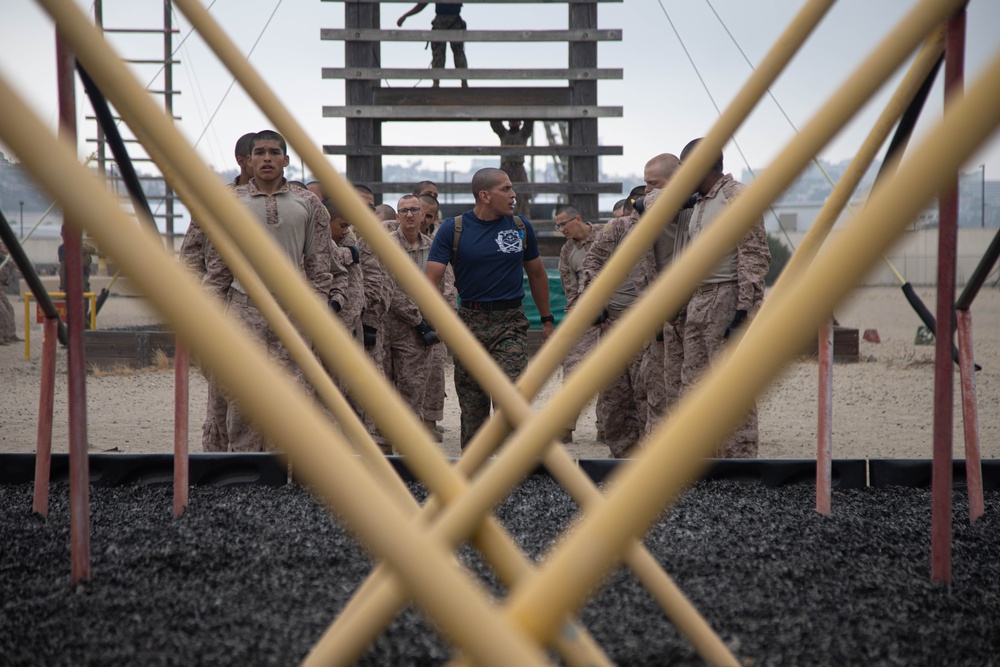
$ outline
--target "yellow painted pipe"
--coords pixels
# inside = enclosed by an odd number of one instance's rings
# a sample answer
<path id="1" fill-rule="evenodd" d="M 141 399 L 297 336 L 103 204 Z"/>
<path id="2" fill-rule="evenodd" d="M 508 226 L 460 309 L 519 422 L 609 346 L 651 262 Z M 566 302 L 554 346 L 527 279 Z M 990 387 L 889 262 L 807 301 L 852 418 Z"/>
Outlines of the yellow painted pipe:
<path id="1" fill-rule="evenodd" d="M 355 221 L 364 237 L 373 217 L 360 202 L 350 186 L 340 178 L 259 77 L 249 66 L 211 17 L 197 3 L 190 0 L 181 0 L 177 4 L 268 115 L 317 176 L 326 190 L 351 220 Z M 483 384 L 489 386 L 497 402 L 510 406 L 510 393 L 503 389 L 510 386 L 505 376 L 498 371 L 473 339 L 470 344 L 458 345 L 456 353 L 462 358 L 463 352 L 472 357 L 462 359 L 471 368 L 484 363 L 492 375 L 478 378 Z M 708 636 L 694 638 L 693 642 L 702 655 L 710 656 L 718 664 L 733 662 L 732 656 L 710 629 L 701 621 L 690 624 L 692 632 Z M 653 559 L 646 552 L 637 568 L 640 573 L 645 569 L 647 582 L 660 578 L 659 589 L 653 595 L 662 602 L 669 600 L 674 605 L 690 605 L 669 579 L 655 574 L 659 569 Z M 437 326 L 448 341 L 469 334 L 446 305 L 444 311 L 430 313 Z M 385 235 L 381 225 L 375 224 L 368 232 L 373 248 L 385 258 L 384 252 L 398 252 L 398 246 Z M 420 304 L 418 288 L 413 295 L 424 312 L 441 304 L 437 294 L 431 289 L 427 304 Z M 410 260 L 403 255 L 403 267 L 396 267 L 397 278 L 411 268 Z M 526 412 L 531 413 L 527 403 L 520 399 L 518 404 Z M 573 466 L 563 461 L 563 470 L 573 470 Z M 419 289 L 424 287 L 424 281 L 416 281 Z M 388 246 L 380 249 L 379 245 L 386 242 Z M 449 332 L 449 323 L 456 327 Z M 579 479 L 584 477 L 575 471 Z"/>
<path id="2" fill-rule="evenodd" d="M 836 185 L 794 254 L 790 258 L 770 292 L 771 296 L 780 292 L 816 255 L 835 224 L 844 207 L 849 205 L 850 198 L 876 156 L 878 151 L 928 76 L 944 49 L 944 27 L 942 26 L 915 58 L 907 73 L 856 154 Z M 765 301 L 761 313 L 766 310 L 770 301 Z"/>
<path id="3" fill-rule="evenodd" d="M 271 305 L 262 307 L 276 323 L 284 319 L 261 281 L 247 274 L 249 268 L 243 258 L 233 254 L 235 250 L 234 244 L 228 239 L 223 240 L 216 228 L 217 216 L 199 200 L 198 187 L 200 183 L 198 177 L 183 171 L 183 163 L 179 168 L 170 158 L 171 147 L 176 146 L 169 137 L 169 130 L 166 126 L 156 127 L 152 121 L 142 119 L 135 111 L 146 99 L 140 92 L 131 106 L 127 100 L 123 103 L 116 100 L 116 91 L 110 90 L 109 95 L 127 118 L 144 130 L 144 142 L 151 154 L 161 166 L 165 174 L 191 206 L 196 218 L 201 220 L 207 235 L 213 240 L 234 273 L 245 283 L 252 298 Z M 494 553 L 494 560 L 499 559 L 498 572 L 509 584 L 528 571 L 528 564 L 511 539 L 504 534 L 494 519 L 488 519 L 484 532 L 502 545 L 502 550 Z M 573 626 L 576 640 L 572 642 L 560 640 L 557 645 L 573 663 L 573 655 L 583 655 L 576 661 L 585 660 L 593 664 L 603 664 L 607 662 L 596 643 L 578 627 Z M 343 355 L 342 351 L 356 345 L 348 335 L 340 329 L 338 321 L 334 326 L 326 330 L 320 340 L 334 339 L 332 367 L 343 368 L 344 357 L 366 358 L 358 349 L 356 355 Z M 440 488 L 442 483 L 455 494 L 459 493 L 465 488 L 454 481 L 459 479 L 454 471 L 439 455 L 430 462 L 436 464 L 435 475 L 426 480 L 431 488 Z M 384 421 L 392 419 L 394 424 L 398 424 L 401 411 L 408 413 L 408 408 L 400 402 L 388 384 L 379 394 L 380 398 L 379 406 L 386 407 L 386 395 L 400 403 L 395 406 L 391 404 L 383 411 Z M 369 465 L 381 475 L 394 474 L 372 444 L 361 451 L 372 455 L 367 458 Z M 411 437 L 405 439 L 402 448 L 420 446 L 412 431 L 408 432 L 397 427 L 395 434 L 406 433 Z M 126 74 L 117 79 L 109 78 L 110 88 L 120 85 L 124 86 L 129 79 Z M 258 226 L 251 219 L 249 223 L 242 221 L 232 227 L 242 230 L 248 228 L 254 229 Z M 436 451 L 436 447 L 418 426 L 417 432 L 426 440 L 425 449 Z M 298 334 L 286 326 L 284 332 L 286 341 L 294 339 Z M 93 75 L 95 80 L 102 81 L 104 69 L 96 68 Z M 317 363 L 313 363 L 314 370 L 320 369 L 321 377 L 316 379 L 320 388 L 325 375 Z M 216 201 L 216 206 L 232 205 L 226 198 Z M 360 429 L 355 428 L 353 437 L 361 438 Z M 357 442 L 368 444 L 369 440 L 365 436 Z M 376 376 L 375 381 L 386 382 L 381 376 Z M 301 353 L 303 349 L 301 342 L 297 346 Z M 327 315 L 325 308 L 321 308 L 321 314 Z M 220 216 L 218 220 L 225 222 L 225 216 Z M 151 117 L 156 119 L 156 113 L 151 111 Z M 330 383 L 335 395 L 340 395 Z M 98 55 L 91 53 L 91 57 L 98 59 Z M 133 84 L 133 93 L 139 90 Z M 411 261 L 404 254 L 405 262 Z M 347 373 L 352 373 L 354 369 L 348 369 Z M 356 427 L 360 427 L 359 423 L 352 423 Z M 337 398 L 327 397 L 331 401 Z"/>
<path id="4" fill-rule="evenodd" d="M 994 103 L 1000 94 L 1000 56 L 997 52 L 964 98 L 949 108 L 949 113 L 905 160 L 894 177 L 874 191 L 862 213 L 837 235 L 773 308 L 768 316 L 716 365 L 690 394 L 683 397 L 669 418 L 655 430 L 642 460 L 626 464 L 616 476 L 605 507 L 586 515 L 576 529 L 548 559 L 529 588 L 514 590 L 507 608 L 510 617 L 535 636 L 542 637 L 555 630 L 552 621 L 583 602 L 585 594 L 565 595 L 566 590 L 586 591 L 595 585 L 613 564 L 626 541 L 644 533 L 655 518 L 706 465 L 704 457 L 711 455 L 717 441 L 741 420 L 751 401 L 814 334 L 818 327 L 897 238 L 934 194 L 948 187 L 958 168 L 1000 127 L 1000 108 Z"/>
<path id="5" fill-rule="evenodd" d="M 672 619 L 695 646 L 701 656 L 714 664 L 731 664 L 735 659 L 643 547 L 637 544 L 628 555 L 628 563 Z M 720 149 L 732 130 L 725 131 L 727 121 L 735 129 L 831 6 L 830 1 L 816 1 L 807 4 L 785 32 L 724 116 L 720 124 L 704 142 L 710 143 L 717 134 Z M 574 345 L 583 327 L 575 331 L 565 322 L 543 348 L 518 383 L 522 393 L 530 396 L 536 393 L 553 370 L 557 357 L 563 355 Z M 545 463 L 556 478 L 569 489 L 575 499 L 584 507 L 600 501 L 599 494 L 574 466 L 559 446 L 549 450 Z M 472 473 L 493 450 L 507 430 L 505 420 L 493 417 L 472 441 L 458 465 L 465 472 Z M 358 628 L 334 625 L 314 650 L 324 656 L 330 654 L 327 648 L 358 637 Z M 378 604 L 384 616 L 393 613 L 384 606 L 390 603 L 381 597 L 378 603 L 369 601 L 369 609 Z M 600 292 L 592 286 L 590 291 L 595 292 L 595 311 L 604 305 Z M 363 600 L 376 586 L 367 585 L 354 598 Z M 515 423 L 524 420 L 526 410 L 520 410 L 512 415 Z M 584 327 L 588 326 L 592 317 L 577 317 Z M 622 271 L 623 276 L 632 262 L 623 259 L 618 262 L 626 266 Z M 609 279 L 606 283 L 613 288 L 618 284 Z M 658 234 L 662 224 L 651 235 Z M 678 206 L 683 197 L 678 195 Z M 620 248 L 615 257 L 622 255 Z"/>
<path id="6" fill-rule="evenodd" d="M 577 413 L 597 389 L 607 384 L 616 374 L 616 366 L 638 351 L 646 338 L 651 337 L 669 312 L 676 312 L 683 303 L 680 294 L 690 294 L 700 277 L 713 267 L 723 252 L 734 245 L 771 199 L 782 191 L 816 151 L 808 148 L 824 135 L 829 136 L 863 101 L 908 53 L 919 40 L 953 10 L 954 6 L 925 2 L 913 11 L 835 95 L 833 99 L 793 142 L 789 149 L 795 156 L 771 167 L 709 228 L 688 249 L 659 280 L 635 308 L 631 309 L 621 327 L 617 327 L 580 366 L 580 380 L 564 387 L 516 433 L 484 473 L 477 478 L 472 491 L 458 503 L 449 504 L 434 528 L 435 533 L 443 535 L 463 534 L 505 493 L 512 479 L 518 479 L 534 463 L 538 444 L 553 438 L 568 415 Z M 689 159 L 674 178 L 679 178 L 694 162 Z M 766 188 L 776 188 L 770 196 Z"/>
<path id="7" fill-rule="evenodd" d="M 144 144 L 202 225 L 208 235 L 262 312 L 267 317 L 328 405 L 340 419 L 361 451 L 368 465 L 384 484 L 387 480 L 398 503 L 413 502 L 350 408 L 285 316 L 269 292 L 237 249 L 235 243 L 218 226 L 226 217 L 217 215 L 198 197 L 198 175 L 190 175 L 171 161 L 169 133 L 158 134 L 156 126 L 148 119 L 144 122 L 135 111 L 146 99 L 140 91 L 133 106 L 127 102 L 119 104 L 114 86 L 108 86 L 108 93 L 124 116 L 143 129 Z M 531 569 L 514 543 L 492 518 L 486 521 L 484 533 L 492 538 L 492 545 L 500 544 L 492 553 L 502 579 L 511 584 Z M 607 659 L 593 640 L 580 628 L 574 625 L 574 642 L 560 640 L 557 645 L 572 663 L 585 660 L 592 664 L 607 664 Z M 442 484 L 453 495 L 465 490 L 454 470 L 439 456 L 431 462 L 436 465 L 435 475 L 426 480 L 430 488 L 440 488 Z M 320 339 L 334 338 L 334 362 L 349 357 L 367 359 L 359 347 L 352 356 L 342 352 L 358 346 L 337 323 L 325 331 L 329 335 Z M 399 404 L 390 404 L 383 413 L 398 423 L 401 412 L 410 413 L 387 384 L 379 396 L 379 406 L 386 407 L 387 395 Z M 403 432 L 410 436 L 401 443 L 401 449 L 420 445 L 413 433 L 397 429 L 396 434 Z M 255 229 L 259 226 L 250 218 L 229 225 L 238 229 Z M 437 449 L 419 426 L 417 432 L 424 437 L 426 449 Z M 127 74 L 109 81 L 124 86 L 130 79 Z M 95 68 L 92 77 L 101 82 L 105 69 Z M 88 55 L 94 59 L 107 56 L 96 49 Z M 231 204 L 231 197 L 226 196 L 215 204 Z M 375 379 L 385 383 L 380 375 Z M 220 186 L 214 189 L 225 192 Z M 404 254 L 405 261 L 412 263 Z"/>
<path id="8" fill-rule="evenodd" d="M 460 569 L 451 554 L 401 515 L 322 414 L 289 377 L 270 363 L 266 352 L 245 334 L 155 240 L 134 225 L 98 180 L 77 162 L 74 150 L 53 137 L 1 75 L 0 137 L 20 157 L 29 173 L 67 210 L 76 210 L 76 219 L 128 271 L 139 288 L 214 373 L 257 418 L 264 433 L 302 463 L 301 475 L 319 491 L 376 554 L 397 563 L 413 594 L 457 644 L 483 664 L 546 664 L 545 656 L 490 605 L 481 587 Z M 58 19 L 59 31 L 65 36 L 71 31 Z M 484 636 L 482 627 L 493 629 Z"/>

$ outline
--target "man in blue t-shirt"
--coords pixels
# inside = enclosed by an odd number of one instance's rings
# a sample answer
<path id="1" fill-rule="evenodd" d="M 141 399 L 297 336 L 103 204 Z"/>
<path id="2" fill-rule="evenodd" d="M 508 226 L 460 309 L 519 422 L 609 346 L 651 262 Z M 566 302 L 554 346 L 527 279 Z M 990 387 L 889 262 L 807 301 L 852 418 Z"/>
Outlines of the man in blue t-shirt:
<path id="1" fill-rule="evenodd" d="M 435 237 L 427 260 L 426 273 L 434 285 L 439 285 L 449 262 L 453 265 L 460 303 L 459 316 L 513 383 L 527 366 L 527 332 L 529 324 L 520 303 L 524 296 L 523 279 L 526 272 L 532 296 L 541 318 L 544 339 L 551 335 L 554 321 L 549 308 L 548 278 L 540 257 L 534 230 L 526 218 L 513 216 L 516 195 L 509 177 L 501 169 L 487 168 L 477 171 L 471 183 L 476 205 L 461 216 L 456 253 L 456 219 L 450 217 L 442 223 Z M 463 449 L 490 413 L 491 399 L 455 358 L 455 383 L 461 409 L 461 445 Z"/>

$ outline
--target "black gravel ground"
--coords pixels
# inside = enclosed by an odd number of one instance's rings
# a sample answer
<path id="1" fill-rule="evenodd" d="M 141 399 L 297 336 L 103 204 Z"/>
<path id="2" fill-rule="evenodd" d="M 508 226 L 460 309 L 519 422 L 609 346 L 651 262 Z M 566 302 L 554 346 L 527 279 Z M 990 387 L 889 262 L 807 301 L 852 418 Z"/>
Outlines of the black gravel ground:
<path id="1" fill-rule="evenodd" d="M 75 588 L 70 585 L 67 485 L 53 486 L 49 520 L 31 515 L 31 486 L 0 486 L 0 665 L 292 665 L 299 662 L 371 568 L 371 560 L 302 487 L 193 488 L 187 514 L 174 521 L 169 488 L 92 488 L 92 582 Z M 1000 492 L 988 492 L 986 516 L 970 528 L 963 494 L 956 493 L 952 586 L 933 585 L 929 579 L 930 492 L 892 487 L 835 493 L 833 517 L 816 515 L 812 486 L 765 487 L 731 482 L 701 483 L 652 529 L 646 540 L 649 547 L 745 665 L 1000 665 Z M 622 665 L 700 664 L 693 652 L 629 572 L 615 572 L 580 617 L 615 662 Z M 541 476 L 529 478 L 498 510 L 498 516 L 528 553 L 538 557 L 574 515 L 575 506 L 553 482 Z M 365 665 L 434 665 L 446 661 L 451 651 L 424 617 L 411 609 L 400 615 L 359 663 Z M 488 579 L 478 557 L 466 549 L 462 558 Z"/>

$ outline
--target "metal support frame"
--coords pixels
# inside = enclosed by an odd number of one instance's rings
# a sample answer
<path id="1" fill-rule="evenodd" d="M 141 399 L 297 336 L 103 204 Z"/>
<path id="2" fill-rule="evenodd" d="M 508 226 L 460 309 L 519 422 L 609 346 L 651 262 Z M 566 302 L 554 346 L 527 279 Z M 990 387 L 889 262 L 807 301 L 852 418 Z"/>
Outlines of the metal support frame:
<path id="1" fill-rule="evenodd" d="M 732 349 L 649 437 L 640 460 L 623 466 L 604 501 L 589 502 L 582 519 L 536 573 L 514 588 L 500 614 L 453 561 L 450 546 L 476 531 L 495 504 L 548 450 L 563 451 L 554 442 L 561 424 L 613 378 L 636 351 L 677 310 L 689 292 L 766 205 L 911 52 L 921 39 L 959 7 L 959 0 L 925 0 L 917 5 L 768 169 L 656 282 L 643 301 L 577 369 L 581 381 L 564 387 L 536 413 L 477 346 L 455 316 L 314 146 L 233 46 L 208 23 L 198 29 L 313 169 L 329 194 L 425 311 L 477 378 L 493 394 L 502 410 L 481 433 L 503 436 L 508 419 L 519 427 L 497 458 L 465 491 L 451 498 L 434 525 L 417 525 L 349 452 L 343 439 L 280 371 L 269 365 L 261 348 L 247 339 L 149 237 L 122 224 L 125 216 L 0 78 L 0 95 L 10 101 L 0 108 L 0 137 L 25 159 L 26 168 L 70 210 L 80 210 L 80 220 L 134 275 L 139 286 L 258 421 L 265 434 L 303 462 L 303 476 L 334 505 L 375 554 L 385 559 L 393 576 L 470 658 L 483 665 L 543 664 L 540 646 L 558 634 L 566 615 L 581 605 L 610 567 L 634 551 L 634 541 L 704 466 L 704 458 L 765 386 L 897 236 L 923 204 L 1000 123 L 1000 113 L 991 102 L 1000 92 L 1000 55 L 891 180 L 873 194 L 866 208 L 776 303 L 769 317 L 758 317 Z M 390 438 L 417 441 L 409 461 L 422 480 L 439 475 L 430 438 L 421 434 L 415 417 L 386 399 L 382 382 L 363 356 L 342 354 L 350 338 L 265 235 L 214 181 L 193 164 L 190 173 L 178 174 L 180 192 L 221 224 L 247 255 L 361 404 L 373 405 Z M 645 238 L 659 233 L 726 140 L 808 33 L 830 4 L 815 1 L 802 8 L 790 40 L 783 38 L 688 160 L 564 323 L 570 346 L 574 326 L 587 326 L 601 303 L 642 251 Z M 158 160 L 183 165 L 185 150 L 174 129 L 150 105 L 69 0 L 40 0 L 73 42 L 92 75 L 120 95 L 113 103 L 140 122 Z M 563 355 L 552 338 L 533 363 L 536 375 Z M 211 20 L 195 0 L 178 0 L 190 19 Z M 377 632 L 377 622 L 357 610 L 345 620 Z M 470 474 L 476 464 L 470 447 L 456 468 Z M 491 450 L 500 440 L 477 442 L 481 451 Z M 531 396 L 526 372 L 517 388 Z"/>

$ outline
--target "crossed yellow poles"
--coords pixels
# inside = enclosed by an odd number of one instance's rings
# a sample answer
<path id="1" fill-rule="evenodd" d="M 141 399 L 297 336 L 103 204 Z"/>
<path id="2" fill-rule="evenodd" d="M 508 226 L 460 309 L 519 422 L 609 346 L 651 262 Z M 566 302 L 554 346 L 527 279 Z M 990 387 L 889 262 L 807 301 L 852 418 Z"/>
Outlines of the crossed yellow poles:
<path id="1" fill-rule="evenodd" d="M 329 501 L 383 562 L 306 661 L 347 665 L 409 598 L 421 605 L 465 656 L 477 664 L 545 664 L 544 646 L 552 642 L 570 664 L 607 664 L 607 657 L 569 617 L 612 566 L 622 560 L 634 570 L 708 663 L 736 664 L 732 655 L 637 541 L 655 518 L 697 474 L 717 443 L 740 418 L 752 399 L 801 346 L 931 196 L 1000 122 L 1000 111 L 991 103 L 1000 92 L 1000 58 L 995 58 L 982 77 L 895 175 L 874 193 L 862 213 L 769 302 L 742 338 L 648 438 L 638 461 L 623 466 L 606 497 L 600 496 L 554 440 L 561 424 L 621 371 L 627 361 L 683 303 L 698 281 L 859 107 L 919 44 L 964 3 L 927 0 L 916 6 L 761 177 L 664 273 L 644 299 L 578 369 L 577 378 L 536 413 L 527 404 L 638 257 L 670 219 L 712 160 L 832 3 L 808 2 L 746 85 L 515 386 L 510 384 L 396 243 L 392 241 L 196 0 L 174 0 L 316 175 L 330 195 L 501 408 L 453 469 L 360 349 L 258 226 L 202 164 L 187 159 L 192 151 L 71 0 L 40 0 L 89 72 L 128 122 L 290 349 L 344 433 L 243 334 L 149 234 L 134 226 L 99 182 L 76 162 L 74 151 L 58 143 L 0 77 L 0 136 L 22 159 L 26 167 L 134 278 L 142 291 L 249 412 L 268 437 L 291 454 L 308 483 Z M 582 521 L 536 570 L 489 515 L 493 505 L 542 459 L 585 510 Z M 407 456 L 407 463 L 439 498 L 420 513 L 286 316 L 282 307 L 388 438 Z M 452 548 L 471 537 L 487 555 L 512 593 L 502 609 L 453 561 Z M 507 421 L 518 427 L 495 460 L 467 482 L 507 433 Z M 940 45 L 932 35 L 911 69 L 912 76 Z"/>

